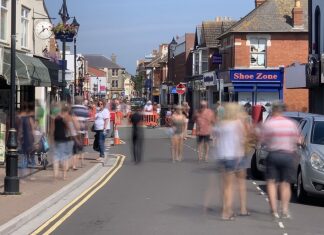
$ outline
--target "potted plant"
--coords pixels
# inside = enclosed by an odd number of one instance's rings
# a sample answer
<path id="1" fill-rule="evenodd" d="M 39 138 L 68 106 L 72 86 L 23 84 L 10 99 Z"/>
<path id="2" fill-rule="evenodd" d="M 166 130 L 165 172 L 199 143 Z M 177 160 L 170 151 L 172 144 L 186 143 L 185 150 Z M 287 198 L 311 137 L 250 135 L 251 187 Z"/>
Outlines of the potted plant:
<path id="1" fill-rule="evenodd" d="M 64 39 L 69 42 L 69 41 L 73 41 L 73 38 L 77 32 L 76 28 L 74 25 L 68 24 L 59 23 L 59 24 L 53 27 L 52 30 L 54 34 L 56 39 L 64 40 Z"/>

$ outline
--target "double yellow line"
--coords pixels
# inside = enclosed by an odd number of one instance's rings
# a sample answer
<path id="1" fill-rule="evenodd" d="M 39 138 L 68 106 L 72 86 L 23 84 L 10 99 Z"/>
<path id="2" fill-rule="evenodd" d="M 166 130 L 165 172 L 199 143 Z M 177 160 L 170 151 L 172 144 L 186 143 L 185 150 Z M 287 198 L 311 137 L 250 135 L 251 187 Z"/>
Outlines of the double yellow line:
<path id="1" fill-rule="evenodd" d="M 100 189 L 105 186 L 116 173 L 122 166 L 126 156 L 119 154 L 114 154 L 117 158 L 114 164 L 109 170 L 109 171 L 93 184 L 90 188 L 86 190 L 82 193 L 76 198 L 57 213 L 50 219 L 30 234 L 35 235 L 42 234 L 46 235 L 50 234 L 56 229 L 69 217 L 80 207 L 96 193 Z"/>

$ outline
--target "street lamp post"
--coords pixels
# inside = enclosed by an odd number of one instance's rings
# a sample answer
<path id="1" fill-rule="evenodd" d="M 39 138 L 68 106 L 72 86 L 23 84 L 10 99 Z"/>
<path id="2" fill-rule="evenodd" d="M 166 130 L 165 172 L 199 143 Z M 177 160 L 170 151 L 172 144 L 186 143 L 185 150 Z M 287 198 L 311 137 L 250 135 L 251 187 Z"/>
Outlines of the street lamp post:
<path id="1" fill-rule="evenodd" d="M 77 92 L 77 83 L 76 85 L 77 79 L 77 72 L 76 59 L 77 55 L 76 46 L 76 35 L 77 35 L 76 33 L 73 42 L 74 40 L 74 96 L 76 96 Z M 74 18 L 71 24 L 71 25 L 77 28 L 78 29 L 80 25 L 77 21 L 75 17 Z"/>
<path id="2" fill-rule="evenodd" d="M 15 128 L 15 116 L 16 118 L 15 111 L 16 85 L 15 81 L 16 75 L 15 77 L 16 71 L 16 1 L 11 1 L 11 56 L 10 83 L 11 87 L 10 92 L 10 100 L 9 113 L 10 119 L 8 135 L 6 149 L 6 175 L 4 181 L 4 194 L 9 195 L 14 195 L 19 194 L 19 189 L 18 166 L 18 154 L 17 150 L 18 146 L 17 139 L 17 132 Z"/>

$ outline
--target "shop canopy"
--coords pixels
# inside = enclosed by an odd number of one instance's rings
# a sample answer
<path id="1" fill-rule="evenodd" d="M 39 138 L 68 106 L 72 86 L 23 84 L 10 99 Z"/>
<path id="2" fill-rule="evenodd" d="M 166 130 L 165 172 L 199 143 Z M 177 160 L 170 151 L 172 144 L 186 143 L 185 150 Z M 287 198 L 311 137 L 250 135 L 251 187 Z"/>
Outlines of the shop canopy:
<path id="1" fill-rule="evenodd" d="M 47 67 L 42 63 L 40 59 L 26 55 L 20 52 L 16 52 L 16 85 L 26 85 L 46 87 L 51 86 L 51 81 L 49 71 Z M 3 74 L 6 79 L 8 84 L 10 85 L 10 80 L 11 54 L 10 50 L 4 50 L 3 65 Z"/>

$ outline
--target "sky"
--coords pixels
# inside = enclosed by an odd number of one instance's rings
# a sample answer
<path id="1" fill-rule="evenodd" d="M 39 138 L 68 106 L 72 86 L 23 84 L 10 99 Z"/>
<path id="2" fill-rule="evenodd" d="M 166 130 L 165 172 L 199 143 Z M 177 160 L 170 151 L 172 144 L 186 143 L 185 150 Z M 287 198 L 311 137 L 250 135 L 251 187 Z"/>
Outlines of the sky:
<path id="1" fill-rule="evenodd" d="M 113 53 L 117 55 L 117 64 L 125 68 L 130 73 L 135 75 L 136 69 L 136 61 L 151 53 L 153 49 L 158 49 L 158 46 L 163 43 L 169 43 L 173 37 L 182 36 L 186 33 L 194 33 L 196 26 L 201 24 L 202 21 L 213 20 L 218 16 L 226 16 L 237 20 L 243 17 L 254 8 L 254 0 L 66 0 L 69 14 L 72 18 L 74 15 L 80 24 L 79 32 L 77 36 L 77 52 L 83 54 L 102 54 L 109 58 Z M 55 18 L 52 23 L 56 24 L 62 20 L 58 14 L 64 0 L 45 0 L 50 16 Z"/>

